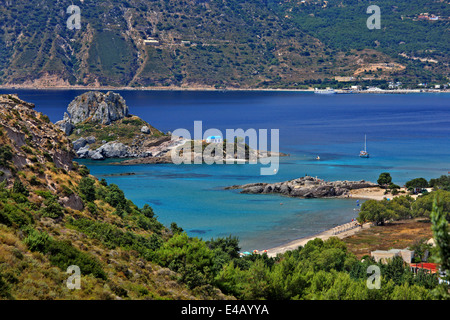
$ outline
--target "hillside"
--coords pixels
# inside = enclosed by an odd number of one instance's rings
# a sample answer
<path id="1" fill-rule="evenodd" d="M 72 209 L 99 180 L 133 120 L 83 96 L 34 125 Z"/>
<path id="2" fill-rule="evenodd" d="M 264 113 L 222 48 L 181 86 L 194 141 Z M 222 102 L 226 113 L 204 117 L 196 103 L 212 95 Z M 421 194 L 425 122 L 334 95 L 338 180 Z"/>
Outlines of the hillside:
<path id="1" fill-rule="evenodd" d="M 420 83 L 446 83 L 449 72 L 449 44 L 442 39 L 448 38 L 450 9 L 448 3 L 437 1 L 416 0 L 403 2 L 384 0 L 377 3 L 382 11 L 382 30 L 368 30 L 366 24 L 368 3 L 355 0 L 336 0 L 276 1 L 270 0 L 224 1 L 220 0 L 148 1 L 140 0 L 64 1 L 37 0 L 32 3 L 24 0 L 11 1 L 0 0 L 0 86 L 50 87 L 85 86 L 195 88 L 304 88 L 314 85 L 340 85 L 336 79 L 345 79 L 360 83 L 383 83 L 393 80 L 413 85 Z M 73 3 L 81 9 L 81 30 L 69 30 L 65 24 L 70 15 L 65 11 Z M 422 21 L 417 17 L 424 12 L 440 16 L 438 21 Z"/>
<path id="2" fill-rule="evenodd" d="M 139 208 L 125 198 L 123 193 L 116 185 L 109 185 L 89 175 L 89 169 L 72 161 L 74 154 L 70 141 L 65 134 L 50 122 L 47 116 L 33 110 L 33 106 L 12 95 L 1 95 L 0 100 L 0 298 L 15 299 L 100 299 L 222 299 L 226 297 L 217 290 L 207 287 L 197 287 L 195 291 L 188 288 L 181 275 L 156 263 L 155 253 L 173 237 L 173 232 L 160 224 L 149 205 Z M 80 266 L 82 290 L 69 290 L 64 283 L 68 277 L 65 270 L 71 265 Z M 191 240 L 185 239 L 187 245 Z"/>

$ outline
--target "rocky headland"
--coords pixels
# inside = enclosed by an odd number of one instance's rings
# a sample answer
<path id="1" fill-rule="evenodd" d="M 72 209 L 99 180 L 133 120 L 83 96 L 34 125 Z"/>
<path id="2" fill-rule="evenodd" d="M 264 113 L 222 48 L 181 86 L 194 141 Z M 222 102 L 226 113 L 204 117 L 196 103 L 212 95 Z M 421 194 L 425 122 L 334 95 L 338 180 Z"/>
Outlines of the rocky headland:
<path id="1" fill-rule="evenodd" d="M 140 118 L 129 113 L 129 109 L 123 97 L 111 91 L 106 93 L 91 91 L 76 97 L 69 105 L 63 119 L 56 123 L 72 141 L 77 158 L 86 158 L 94 160 L 102 160 L 110 158 L 151 158 L 160 157 L 172 138 L 158 130 Z"/>
<path id="2" fill-rule="evenodd" d="M 360 181 L 327 181 L 314 177 L 307 176 L 285 182 L 269 183 L 254 183 L 242 185 L 236 185 L 225 188 L 226 190 L 241 189 L 241 193 L 252 194 L 280 194 L 285 196 L 305 198 L 321 198 L 344 197 L 348 196 L 352 190 L 367 188 L 376 188 L 380 186 L 374 183 L 362 180 Z"/>
<path id="3" fill-rule="evenodd" d="M 73 147 L 77 158 L 83 159 L 102 160 L 110 158 L 119 159 L 127 159 L 119 163 L 124 165 L 141 164 L 172 163 L 171 151 L 176 148 L 189 163 L 200 157 L 204 161 L 206 157 L 211 157 L 214 161 L 218 160 L 237 159 L 238 155 L 245 154 L 245 159 L 238 159 L 244 161 L 253 157 L 257 159 L 272 156 L 287 156 L 286 154 L 280 153 L 261 152 L 250 148 L 245 144 L 233 146 L 228 150 L 234 150 L 233 154 L 226 154 L 227 142 L 223 144 L 223 154 L 215 154 L 211 156 L 204 156 L 203 151 L 209 144 L 201 140 L 202 147 L 200 154 L 194 147 L 194 141 L 178 137 L 174 137 L 170 134 L 164 134 L 137 116 L 131 115 L 125 100 L 118 94 L 110 91 L 106 93 L 91 91 L 76 97 L 69 105 L 63 119 L 55 124 L 73 141 Z M 189 149 L 190 152 L 182 154 Z"/>

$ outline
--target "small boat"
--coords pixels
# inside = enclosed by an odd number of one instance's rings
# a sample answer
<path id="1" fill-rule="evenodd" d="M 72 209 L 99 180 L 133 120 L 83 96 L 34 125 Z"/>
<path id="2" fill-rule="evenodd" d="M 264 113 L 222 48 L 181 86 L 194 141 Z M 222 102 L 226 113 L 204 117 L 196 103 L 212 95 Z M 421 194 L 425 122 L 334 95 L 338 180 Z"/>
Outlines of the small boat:
<path id="1" fill-rule="evenodd" d="M 358 155 L 362 158 L 369 158 L 370 156 L 368 152 L 367 151 L 366 134 L 365 136 L 365 146 L 364 150 L 360 151 L 360 155 Z"/>
<path id="2" fill-rule="evenodd" d="M 316 160 L 320 160 L 320 156 L 318 156 L 317 155 Z"/>

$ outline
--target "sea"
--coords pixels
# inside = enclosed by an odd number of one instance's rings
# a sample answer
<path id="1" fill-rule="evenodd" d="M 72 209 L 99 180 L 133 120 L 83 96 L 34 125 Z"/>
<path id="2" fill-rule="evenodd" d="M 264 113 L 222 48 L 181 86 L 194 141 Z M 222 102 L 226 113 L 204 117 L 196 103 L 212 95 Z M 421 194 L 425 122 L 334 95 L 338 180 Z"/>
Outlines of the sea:
<path id="1" fill-rule="evenodd" d="M 327 180 L 363 180 L 375 182 L 381 172 L 389 172 L 396 184 L 403 186 L 408 180 L 419 177 L 427 179 L 436 178 L 450 173 L 450 93 L 372 94 L 350 94 L 320 95 L 309 92 L 283 91 L 171 91 L 117 90 L 125 99 L 131 113 L 140 117 L 163 132 L 186 129 L 194 135 L 194 121 L 202 121 L 203 130 L 218 129 L 225 134 L 227 129 L 259 130 L 267 128 L 269 138 L 272 129 L 279 129 L 279 151 L 290 155 L 280 158 L 279 170 L 274 175 L 261 175 L 261 168 L 269 166 L 262 164 L 180 164 L 150 164 L 123 166 L 112 160 L 102 161 L 76 160 L 88 166 L 93 175 L 110 183 L 117 184 L 134 203 L 141 207 L 146 203 L 152 206 L 159 221 L 168 227 L 173 221 L 191 236 L 206 239 L 231 236 L 239 238 L 241 251 L 264 250 L 304 237 L 311 236 L 356 218 L 361 204 L 354 199 L 304 199 L 290 198 L 279 195 L 258 195 L 240 194 L 238 190 L 223 190 L 228 186 L 257 182 L 276 182 L 294 179 L 307 175 Z M 47 114 L 53 122 L 61 120 L 70 101 L 87 90 L 16 90 L 0 90 L 0 93 L 17 93 L 21 99 L 37 104 L 35 110 Z M 359 158 L 359 152 L 364 149 L 365 135 L 370 159 Z"/>

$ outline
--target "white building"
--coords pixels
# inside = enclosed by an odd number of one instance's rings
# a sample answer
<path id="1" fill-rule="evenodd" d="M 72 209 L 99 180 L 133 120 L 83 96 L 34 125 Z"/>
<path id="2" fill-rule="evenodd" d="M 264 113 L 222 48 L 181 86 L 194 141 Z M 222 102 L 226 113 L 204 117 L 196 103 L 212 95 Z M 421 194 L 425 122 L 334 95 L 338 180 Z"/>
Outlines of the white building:
<path id="1" fill-rule="evenodd" d="M 160 44 L 161 43 L 157 40 L 153 39 L 146 39 L 148 40 L 144 40 L 144 44 L 148 46 L 159 46 Z"/>
<path id="2" fill-rule="evenodd" d="M 414 256 L 414 251 L 413 251 L 406 249 L 392 249 L 387 251 L 379 250 L 373 251 L 372 250 L 371 255 L 377 263 L 378 262 L 380 261 L 387 264 L 388 260 L 392 259 L 397 256 L 399 256 L 406 262 L 410 264 Z"/>
<path id="3" fill-rule="evenodd" d="M 223 138 L 220 136 L 209 136 L 206 140 L 207 143 L 223 143 Z"/>

